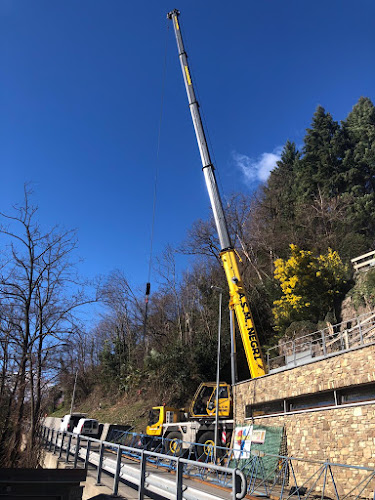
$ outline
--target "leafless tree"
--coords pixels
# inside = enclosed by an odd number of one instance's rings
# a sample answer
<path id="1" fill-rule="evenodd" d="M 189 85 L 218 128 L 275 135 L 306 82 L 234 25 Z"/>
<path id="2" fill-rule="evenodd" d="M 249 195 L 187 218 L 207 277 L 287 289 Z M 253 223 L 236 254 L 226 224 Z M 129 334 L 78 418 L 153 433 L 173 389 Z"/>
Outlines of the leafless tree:
<path id="1" fill-rule="evenodd" d="M 157 259 L 157 270 L 158 274 L 161 279 L 161 290 L 166 295 L 170 295 L 173 297 L 174 309 L 173 319 L 176 323 L 180 341 L 183 342 L 185 341 L 182 327 L 181 308 L 179 290 L 178 276 L 176 267 L 175 254 L 176 253 L 172 247 L 169 244 L 165 249 L 161 257 Z"/>
<path id="2" fill-rule="evenodd" d="M 75 323 L 74 312 L 81 306 L 93 300 L 86 297 L 82 284 L 78 280 L 73 255 L 77 245 L 75 232 L 62 230 L 58 226 L 44 232 L 37 220 L 37 207 L 30 204 L 31 192 L 25 188 L 23 205 L 13 207 L 12 214 L 0 212 L 0 233 L 6 243 L 0 270 L 0 298 L 2 306 L 0 311 L 1 343 L 5 355 L 3 365 L 2 381 L 15 395 L 8 402 L 9 409 L 3 427 L 0 446 L 10 452 L 4 461 L 9 465 L 14 466 L 22 462 L 21 446 L 25 422 L 28 421 L 27 448 L 33 451 L 36 429 L 42 406 L 43 387 L 48 377 L 46 370 L 49 351 L 55 347 L 72 339 L 75 332 Z M 8 364 L 11 358 L 14 366 L 11 373 Z"/>
<path id="3" fill-rule="evenodd" d="M 97 327 L 97 333 L 109 340 L 117 345 L 119 359 L 119 363 L 124 370 L 133 368 L 137 361 L 137 357 L 136 352 L 141 343 L 145 346 L 145 340 L 143 336 L 144 306 L 139 297 L 132 288 L 123 272 L 119 270 L 115 270 L 108 277 L 101 288 L 101 293 L 100 297 L 102 302 L 106 307 L 106 311 Z"/>

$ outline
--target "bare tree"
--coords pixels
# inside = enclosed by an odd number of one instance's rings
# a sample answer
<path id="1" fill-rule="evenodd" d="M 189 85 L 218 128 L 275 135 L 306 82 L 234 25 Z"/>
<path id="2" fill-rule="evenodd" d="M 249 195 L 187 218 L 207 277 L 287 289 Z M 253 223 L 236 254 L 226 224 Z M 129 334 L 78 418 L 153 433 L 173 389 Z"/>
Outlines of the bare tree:
<path id="1" fill-rule="evenodd" d="M 115 346 L 117 351 L 117 362 L 120 367 L 120 371 L 124 374 L 128 371 L 133 369 L 137 363 L 137 349 L 141 343 L 145 346 L 145 340 L 143 336 L 144 306 L 133 290 L 123 272 L 119 270 L 115 270 L 109 276 L 101 288 L 101 301 L 105 304 L 107 311 L 103 314 L 97 330 Z"/>
<path id="2" fill-rule="evenodd" d="M 181 316 L 181 306 L 180 302 L 178 278 L 177 274 L 175 258 L 175 252 L 169 244 L 165 249 L 161 257 L 157 261 L 158 265 L 157 270 L 159 275 L 162 279 L 161 284 L 161 290 L 167 295 L 169 294 L 173 296 L 174 306 L 174 319 L 176 323 L 178 331 L 179 339 L 182 343 L 186 339 L 184 339 Z"/>
<path id="3" fill-rule="evenodd" d="M 35 433 L 42 406 L 43 383 L 48 375 L 45 370 L 49 350 L 69 340 L 75 331 L 74 311 L 79 307 L 93 300 L 86 297 L 82 286 L 78 280 L 72 256 L 77 245 L 75 231 L 61 231 L 57 226 L 47 231 L 43 231 L 36 218 L 38 208 L 30 204 L 30 191 L 25 188 L 23 205 L 13 207 L 13 214 L 0 213 L 1 220 L 0 233 L 8 243 L 3 257 L 0 274 L 0 298 L 2 306 L 0 313 L 2 346 L 7 346 L 7 363 L 11 355 L 16 369 L 10 375 L 8 367 L 3 365 L 3 379 L 10 376 L 11 382 L 8 386 L 15 394 L 9 404 L 9 413 L 1 439 L 0 447 L 9 451 L 5 462 L 13 467 L 22 461 L 21 446 L 23 427 L 27 419 L 29 426 L 27 445 L 30 451 L 34 449 Z"/>

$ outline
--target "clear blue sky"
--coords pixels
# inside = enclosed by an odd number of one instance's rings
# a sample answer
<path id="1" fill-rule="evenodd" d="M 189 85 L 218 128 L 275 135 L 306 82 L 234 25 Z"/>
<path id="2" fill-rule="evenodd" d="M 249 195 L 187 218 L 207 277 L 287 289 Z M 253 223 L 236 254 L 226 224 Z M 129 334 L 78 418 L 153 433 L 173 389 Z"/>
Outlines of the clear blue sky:
<path id="1" fill-rule="evenodd" d="M 224 195 L 239 191 L 250 192 L 259 180 L 264 179 L 281 146 L 290 138 L 300 145 L 315 108 L 320 103 L 338 120 L 344 119 L 361 94 L 374 100 L 375 4 L 372 0 L 314 0 L 273 0 L 251 1 L 193 0 L 132 2 L 128 0 L 0 0 L 1 105 L 0 156 L 1 162 L 0 209 L 8 212 L 11 205 L 22 200 L 23 182 L 31 181 L 40 210 L 40 220 L 46 227 L 56 223 L 78 230 L 80 256 L 85 259 L 81 271 L 91 277 L 120 267 L 135 286 L 143 286 L 147 279 L 152 205 L 163 67 L 166 36 L 166 13 L 173 8 L 180 8 L 182 29 L 201 103 L 207 122 Z M 170 25 L 168 36 L 167 69 L 160 149 L 155 234 L 155 254 L 160 253 L 167 243 L 178 245 L 195 219 L 208 217 L 209 205 L 177 55 L 173 31 Z"/>

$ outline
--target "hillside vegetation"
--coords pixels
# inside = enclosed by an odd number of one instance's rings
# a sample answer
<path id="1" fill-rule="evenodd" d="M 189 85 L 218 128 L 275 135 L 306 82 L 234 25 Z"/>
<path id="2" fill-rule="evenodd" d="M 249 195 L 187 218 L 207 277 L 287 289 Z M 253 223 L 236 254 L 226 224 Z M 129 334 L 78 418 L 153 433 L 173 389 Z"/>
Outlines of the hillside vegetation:
<path id="1" fill-rule="evenodd" d="M 281 155 L 266 184 L 252 197 L 241 193 L 232 196 L 227 212 L 231 235 L 242 259 L 242 274 L 251 301 L 253 314 L 263 347 L 274 345 L 293 323 L 293 332 L 317 329 L 327 321 L 339 322 L 341 301 L 353 286 L 350 259 L 375 247 L 375 108 L 369 98 L 360 98 L 346 119 L 339 124 L 320 105 L 316 110 L 300 151 L 293 142 L 287 141 Z M 152 391 L 154 401 L 185 405 L 201 380 L 215 380 L 218 304 L 218 293 L 211 290 L 211 285 L 227 288 L 219 257 L 219 245 L 213 220 L 197 220 L 178 249 L 168 247 L 158 261 L 157 271 L 162 284 L 150 300 L 146 328 L 143 299 L 135 294 L 123 273 L 114 270 L 102 288 L 102 299 L 107 307 L 107 313 L 85 340 L 81 365 L 85 368 L 80 375 L 93 381 L 90 388 L 81 386 L 81 397 L 86 397 L 95 385 L 101 384 L 117 394 L 132 394 L 140 388 Z M 222 379 L 230 380 L 229 318 L 223 311 Z M 355 293 L 356 304 L 365 303 L 369 309 L 374 305 L 374 285 L 371 281 L 366 290 L 357 286 Z M 176 251 L 194 255 L 194 264 L 177 277 L 174 257 Z M 242 347 L 238 342 L 239 376 L 243 379 L 249 377 Z M 65 366 L 67 380 L 72 368 Z"/>
<path id="2" fill-rule="evenodd" d="M 25 202 L 18 212 L 2 217 L 16 228 L 2 225 L 1 232 L 11 243 L 3 257 L 0 294 L 1 300 L 2 370 L 0 430 L 0 448 L 10 450 L 6 457 L 0 457 L 3 463 L 16 463 L 20 460 L 21 436 L 18 429 L 25 416 L 36 424 L 41 412 L 58 410 L 60 414 L 68 412 L 75 374 L 78 367 L 76 407 L 104 420 L 142 425 L 149 406 L 156 403 L 187 404 L 201 380 L 215 380 L 218 312 L 218 294 L 210 288 L 214 285 L 224 289 L 224 305 L 228 300 L 227 287 L 219 258 L 219 246 L 213 220 L 197 220 L 178 249 L 168 247 L 158 259 L 155 271 L 161 286 L 151 295 L 146 319 L 144 298 L 130 284 L 124 271 L 116 270 L 102 280 L 94 298 L 84 293 L 85 285 L 73 276 L 74 265 L 70 256 L 76 244 L 72 233 L 42 232 L 36 220 L 37 212 L 29 203 L 30 194 L 26 193 Z M 375 281 L 372 276 L 353 288 L 350 259 L 375 247 L 375 108 L 369 98 L 360 98 L 345 120 L 339 123 L 319 105 L 306 132 L 301 151 L 289 139 L 267 182 L 252 196 L 241 193 L 233 195 L 227 209 L 227 217 L 232 239 L 242 259 L 241 269 L 261 343 L 266 349 L 287 334 L 292 323 L 294 332 L 316 329 L 326 321 L 339 322 L 341 302 L 346 293 L 353 293 L 353 303 L 372 308 L 375 300 Z M 105 309 L 90 331 L 81 323 L 73 312 L 80 305 L 98 299 Z M 221 379 L 230 381 L 230 359 L 229 316 L 223 311 Z M 176 273 L 175 252 L 195 255 L 193 263 L 181 276 Z M 239 379 L 249 378 L 242 346 L 237 342 Z M 72 298 L 71 283 L 77 285 L 77 292 Z M 28 446 L 32 446 L 33 436 L 31 432 Z"/>

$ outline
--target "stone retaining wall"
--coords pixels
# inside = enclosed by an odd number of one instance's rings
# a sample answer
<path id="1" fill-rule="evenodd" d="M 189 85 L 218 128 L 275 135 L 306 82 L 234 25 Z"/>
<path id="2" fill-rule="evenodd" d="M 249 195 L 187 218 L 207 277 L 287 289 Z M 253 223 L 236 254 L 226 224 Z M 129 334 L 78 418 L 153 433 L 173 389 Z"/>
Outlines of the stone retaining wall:
<path id="1" fill-rule="evenodd" d="M 255 418 L 254 423 L 261 425 L 284 426 L 286 434 L 288 455 L 305 459 L 326 460 L 343 464 L 375 467 L 375 403 L 365 403 L 357 405 L 344 405 L 323 410 L 313 410 L 268 417 Z M 317 393 L 323 391 L 348 387 L 375 381 L 375 345 L 370 345 L 323 360 L 237 384 L 234 389 L 235 421 L 239 424 L 252 421 L 245 420 L 245 405 L 259 403 Z M 347 493 L 351 485 L 359 479 L 344 471 L 340 488 Z M 298 480 L 303 481 L 307 474 L 307 468 L 300 462 L 299 467 Z M 371 491 L 366 493 L 371 497 Z"/>

